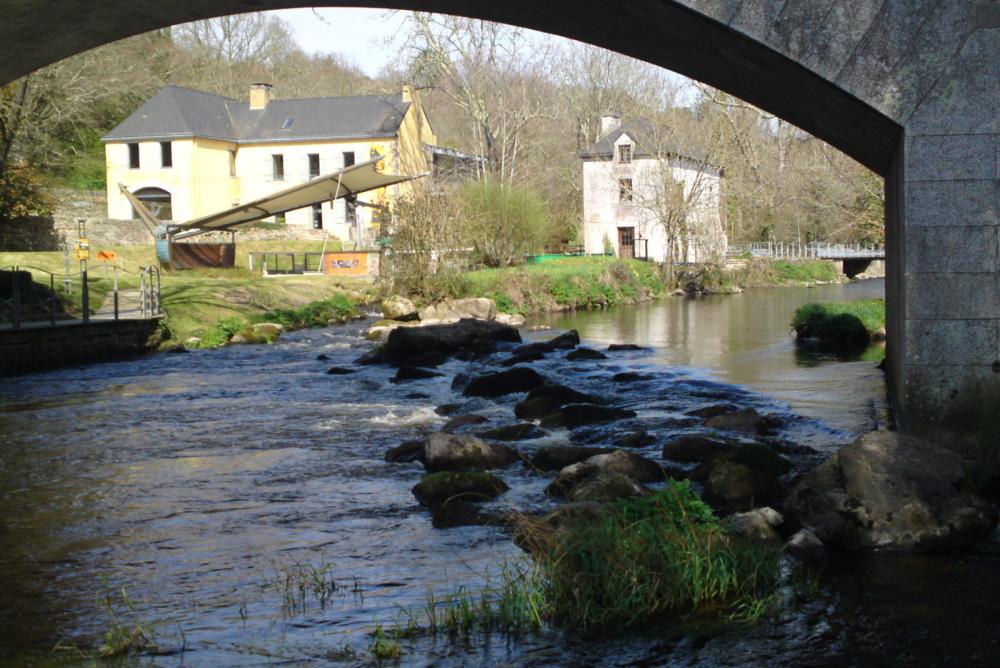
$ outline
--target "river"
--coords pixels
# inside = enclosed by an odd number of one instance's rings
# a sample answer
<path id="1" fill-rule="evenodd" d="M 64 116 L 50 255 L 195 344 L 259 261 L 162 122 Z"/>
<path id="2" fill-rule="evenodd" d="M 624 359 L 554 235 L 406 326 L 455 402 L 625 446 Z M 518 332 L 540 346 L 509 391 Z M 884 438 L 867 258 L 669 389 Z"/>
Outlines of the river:
<path id="1" fill-rule="evenodd" d="M 160 651 L 138 656 L 138 666 L 358 665 L 368 662 L 369 633 L 377 622 L 389 625 L 404 611 L 422 607 L 428 593 L 480 582 L 504 560 L 521 557 L 507 535 L 488 525 L 436 530 L 409 490 L 423 475 L 419 464 L 386 464 L 384 451 L 444 423 L 434 407 L 457 400 L 497 424 L 512 422 L 511 399 L 464 399 L 450 387 L 454 374 L 483 369 L 483 362 L 448 361 L 440 378 L 393 385 L 388 367 L 360 367 L 347 377 L 324 373 L 330 365 L 348 366 L 371 345 L 361 338 L 365 323 L 290 333 L 277 344 L 158 356 L 4 379 L 0 401 L 0 665 L 83 665 L 114 624 L 154 636 Z M 993 541 L 974 552 L 941 556 L 842 555 L 830 561 L 813 595 L 790 604 L 777 618 L 749 627 L 680 619 L 595 639 L 557 631 L 516 639 L 491 636 L 466 645 L 426 636 L 403 640 L 403 665 L 917 665 L 994 665 L 1000 568 Z M 655 458 L 666 437 L 693 429 L 683 411 L 724 399 L 780 418 L 782 439 L 813 448 L 818 459 L 885 420 L 884 380 L 872 361 L 832 361 L 798 353 L 787 331 L 794 307 L 809 301 L 857 299 L 882 294 L 881 280 L 840 285 L 751 291 L 735 296 L 669 300 L 599 312 L 551 315 L 537 320 L 554 328 L 578 328 L 586 346 L 636 342 L 647 349 L 609 354 L 610 359 L 573 364 L 555 357 L 536 363 L 539 372 L 584 391 L 600 392 L 639 416 L 609 429 L 647 428 L 657 440 L 642 453 Z M 541 493 L 547 481 L 514 467 L 501 473 L 512 489 L 492 505 L 500 509 L 544 510 L 553 504 Z M 583 434 L 557 430 L 517 448 L 613 437 L 611 431 Z M 611 389 L 608 378 L 619 371 L 640 371 L 652 380 Z M 324 594 L 295 589 L 311 577 Z M 547 338 L 552 332 L 525 332 L 525 337 Z"/>

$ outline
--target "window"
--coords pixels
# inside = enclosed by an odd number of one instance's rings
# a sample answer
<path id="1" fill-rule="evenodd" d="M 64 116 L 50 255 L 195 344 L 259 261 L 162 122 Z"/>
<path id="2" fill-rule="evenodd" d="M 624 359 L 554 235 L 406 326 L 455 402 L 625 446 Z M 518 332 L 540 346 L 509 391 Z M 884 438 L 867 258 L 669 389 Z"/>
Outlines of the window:
<path id="1" fill-rule="evenodd" d="M 279 154 L 274 154 L 272 157 L 272 172 L 273 174 L 272 181 L 284 181 L 284 166 L 283 155 Z"/>
<path id="2" fill-rule="evenodd" d="M 309 178 L 317 178 L 320 174 L 320 159 L 319 154 L 308 154 Z"/>
<path id="3" fill-rule="evenodd" d="M 633 181 L 630 177 L 626 179 L 619 179 L 619 201 L 624 202 L 629 202 L 633 201 Z"/>
<path id="4" fill-rule="evenodd" d="M 157 220 L 162 221 L 172 220 L 172 199 L 170 193 L 160 188 L 151 187 L 140 189 L 134 192 L 135 196 L 143 205 Z M 132 219 L 139 219 L 139 216 L 133 206 Z"/>
<path id="5" fill-rule="evenodd" d="M 618 146 L 618 161 L 621 163 L 632 163 L 632 144 L 623 144 Z"/>
<path id="6" fill-rule="evenodd" d="M 236 150 L 229 150 L 229 169 L 230 177 L 236 177 Z"/>
<path id="7" fill-rule="evenodd" d="M 294 123 L 294 117 L 286 117 L 281 125 L 281 129 L 284 130 L 290 129 Z"/>
<path id="8" fill-rule="evenodd" d="M 313 229 L 323 229 L 323 224 L 322 211 L 321 204 L 317 203 L 312 205 L 312 217 Z"/>
<path id="9" fill-rule="evenodd" d="M 357 201 L 356 196 L 349 196 L 345 198 L 345 222 L 349 224 L 355 224 L 357 221 Z"/>
<path id="10" fill-rule="evenodd" d="M 355 154 L 352 150 L 348 152 L 343 152 L 343 166 L 347 167 L 351 166 L 355 164 Z"/>
<path id="11" fill-rule="evenodd" d="M 139 143 L 128 143 L 129 159 L 129 165 L 130 169 L 138 169 L 140 166 L 139 147 Z"/>
<path id="12" fill-rule="evenodd" d="M 168 141 L 164 142 L 160 142 L 161 166 L 163 168 L 168 168 L 172 167 L 172 143 Z"/>

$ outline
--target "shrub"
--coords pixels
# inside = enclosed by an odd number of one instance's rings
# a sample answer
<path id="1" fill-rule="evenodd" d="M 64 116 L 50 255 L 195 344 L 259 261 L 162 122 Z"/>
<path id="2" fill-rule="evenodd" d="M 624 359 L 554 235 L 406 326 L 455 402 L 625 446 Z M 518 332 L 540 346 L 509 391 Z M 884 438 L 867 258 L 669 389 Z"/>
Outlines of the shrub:
<path id="1" fill-rule="evenodd" d="M 357 315 L 356 305 L 347 297 L 340 293 L 336 293 L 324 301 L 311 302 L 297 309 L 275 309 L 264 314 L 259 320 L 277 323 L 284 326 L 286 330 L 293 330 L 314 327 L 326 326 L 332 321 L 342 322 Z"/>
<path id="2" fill-rule="evenodd" d="M 469 181 L 461 189 L 459 194 L 464 218 L 467 223 L 479 261 L 490 267 L 508 266 L 520 262 L 525 255 L 541 249 L 550 233 L 551 223 L 545 202 L 535 193 L 522 187 L 504 186 L 494 181 Z"/>
<path id="3" fill-rule="evenodd" d="M 875 331 L 885 327 L 885 306 L 883 298 L 853 302 L 839 303 L 819 303 L 807 304 L 797 309 L 793 317 L 792 325 L 798 339 L 816 339 L 829 345 L 848 349 L 863 348 L 869 344 Z"/>

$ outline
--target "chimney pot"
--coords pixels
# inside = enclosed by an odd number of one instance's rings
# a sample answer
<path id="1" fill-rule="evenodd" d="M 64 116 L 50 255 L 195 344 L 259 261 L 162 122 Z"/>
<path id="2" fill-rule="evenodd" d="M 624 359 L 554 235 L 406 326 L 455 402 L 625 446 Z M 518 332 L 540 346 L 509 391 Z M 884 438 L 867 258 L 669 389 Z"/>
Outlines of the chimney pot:
<path id="1" fill-rule="evenodd" d="M 249 108 L 252 110 L 264 109 L 273 98 L 273 86 L 269 83 L 252 83 L 250 86 L 250 104 Z"/>
<path id="2" fill-rule="evenodd" d="M 618 112 L 610 111 L 605 113 L 601 117 L 601 134 L 602 136 L 610 132 L 619 128 L 621 124 L 621 116 Z"/>

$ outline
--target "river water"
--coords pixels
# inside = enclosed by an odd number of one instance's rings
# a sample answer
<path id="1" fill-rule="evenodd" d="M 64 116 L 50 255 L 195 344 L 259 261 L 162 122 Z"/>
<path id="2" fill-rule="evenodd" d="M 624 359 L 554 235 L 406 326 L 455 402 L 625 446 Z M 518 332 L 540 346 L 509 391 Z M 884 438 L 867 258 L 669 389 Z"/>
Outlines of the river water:
<path id="1" fill-rule="evenodd" d="M 389 367 L 352 367 L 352 361 L 371 346 L 361 338 L 365 323 L 287 334 L 277 345 L 234 347 L 55 371 L 4 380 L 0 397 L 0 665 L 84 665 L 113 625 L 142 628 L 160 647 L 133 660 L 139 666 L 361 665 L 369 662 L 369 631 L 425 604 L 427 594 L 483 582 L 504 561 L 522 556 L 503 532 L 489 525 L 436 530 L 409 490 L 423 475 L 420 464 L 386 464 L 385 450 L 444 424 L 434 407 L 455 401 L 499 424 L 511 423 L 514 398 L 465 400 L 450 384 L 456 373 L 486 371 L 489 362 L 449 361 L 438 378 L 393 385 Z M 638 411 L 637 417 L 600 430 L 555 431 L 516 446 L 527 453 L 544 444 L 604 442 L 632 429 L 646 428 L 657 440 L 641 452 L 655 459 L 669 436 L 697 429 L 684 411 L 722 401 L 747 405 L 781 420 L 780 440 L 812 449 L 811 463 L 885 421 L 884 380 L 872 361 L 833 361 L 797 353 L 787 328 L 795 307 L 808 301 L 857 299 L 882 294 L 881 280 L 808 289 L 753 290 L 737 296 L 670 300 L 600 312 L 563 314 L 539 320 L 555 328 L 577 328 L 586 344 L 639 343 L 645 350 L 611 353 L 608 360 L 569 363 L 556 354 L 534 365 L 544 375 Z M 814 593 L 756 627 L 733 626 L 688 619 L 592 638 L 554 631 L 517 639 L 491 637 L 464 644 L 427 636 L 403 640 L 403 665 L 997 665 L 999 568 L 993 541 L 970 554 L 925 556 L 843 555 L 831 560 Z M 491 505 L 493 509 L 546 510 L 545 480 L 516 467 L 501 473 L 512 489 Z M 632 384 L 608 382 L 618 371 L 640 371 L 649 380 Z M 328 596 L 295 589 L 318 572 Z M 356 368 L 350 376 L 327 375 L 331 364 Z M 553 332 L 524 333 L 527 338 L 546 338 Z"/>

